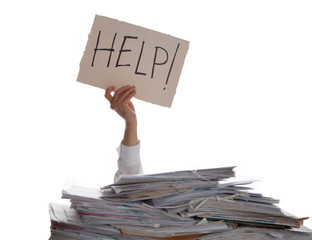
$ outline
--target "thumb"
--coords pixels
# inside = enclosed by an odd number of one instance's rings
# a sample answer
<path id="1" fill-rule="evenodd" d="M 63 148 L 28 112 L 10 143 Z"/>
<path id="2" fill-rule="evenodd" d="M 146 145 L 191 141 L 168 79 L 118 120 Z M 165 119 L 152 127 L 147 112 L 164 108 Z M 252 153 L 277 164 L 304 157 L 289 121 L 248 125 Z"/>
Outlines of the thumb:
<path id="1" fill-rule="evenodd" d="M 111 101 L 112 97 L 113 99 L 112 93 L 115 89 L 115 86 L 111 86 L 107 88 L 105 94 L 105 98 L 109 101 Z"/>

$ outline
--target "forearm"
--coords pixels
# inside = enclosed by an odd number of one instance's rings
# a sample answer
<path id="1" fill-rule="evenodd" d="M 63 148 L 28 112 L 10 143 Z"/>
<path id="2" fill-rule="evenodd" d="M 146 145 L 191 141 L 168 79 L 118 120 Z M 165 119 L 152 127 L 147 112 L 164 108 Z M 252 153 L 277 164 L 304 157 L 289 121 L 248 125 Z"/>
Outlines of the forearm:
<path id="1" fill-rule="evenodd" d="M 137 121 L 133 121 L 135 122 L 127 123 L 126 122 L 124 136 L 122 142 L 123 145 L 128 146 L 133 146 L 138 144 L 139 143 L 137 129 Z"/>

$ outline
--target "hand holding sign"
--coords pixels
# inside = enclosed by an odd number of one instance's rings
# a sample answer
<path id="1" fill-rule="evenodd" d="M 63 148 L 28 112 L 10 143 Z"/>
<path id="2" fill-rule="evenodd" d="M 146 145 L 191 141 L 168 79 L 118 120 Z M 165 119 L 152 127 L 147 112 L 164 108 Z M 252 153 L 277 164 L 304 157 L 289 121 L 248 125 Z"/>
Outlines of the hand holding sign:
<path id="1" fill-rule="evenodd" d="M 171 106 L 185 58 L 188 48 L 189 42 L 164 34 L 130 24 L 104 17 L 96 15 L 84 54 L 80 64 L 80 70 L 77 81 L 105 89 L 110 86 L 114 85 L 118 88 L 125 85 L 130 84 L 136 86 L 137 92 L 136 97 L 140 99 L 164 106 L 170 107 Z"/>
<path id="2" fill-rule="evenodd" d="M 134 107 L 131 101 L 130 101 L 132 97 L 134 97 L 136 93 L 135 87 L 133 86 L 127 85 L 129 86 L 124 86 L 120 88 L 115 92 L 113 96 L 112 97 L 112 93 L 115 89 L 115 86 L 111 86 L 107 88 L 105 95 L 106 99 L 110 102 L 111 109 L 115 110 L 121 117 L 125 120 L 126 124 L 136 124 L 136 116 Z"/>
<path id="3" fill-rule="evenodd" d="M 131 98 L 135 96 L 136 92 L 135 87 L 130 85 L 119 88 L 112 96 L 112 92 L 115 90 L 115 86 L 111 86 L 107 88 L 105 95 L 106 98 L 110 103 L 111 108 L 117 112 L 126 122 L 126 126 L 124 136 L 122 143 L 127 146 L 132 146 L 137 145 L 139 141 L 137 133 L 137 120 L 135 110 L 133 105 L 131 101 L 130 102 Z"/>

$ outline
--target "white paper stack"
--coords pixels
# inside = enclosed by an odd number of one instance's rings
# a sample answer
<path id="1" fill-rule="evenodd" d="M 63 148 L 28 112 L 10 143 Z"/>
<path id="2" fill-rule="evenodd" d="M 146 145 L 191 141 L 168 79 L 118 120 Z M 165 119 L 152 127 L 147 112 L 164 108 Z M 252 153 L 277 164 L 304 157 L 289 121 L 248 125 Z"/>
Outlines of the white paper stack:
<path id="1" fill-rule="evenodd" d="M 70 199 L 70 207 L 58 204 L 50 204 L 51 226 L 51 240 L 68 239 L 200 239 L 297 239 L 312 239 L 312 234 L 310 230 L 301 226 L 306 218 L 298 218 L 285 213 L 275 205 L 278 200 L 250 192 L 248 185 L 252 182 L 222 182 L 226 179 L 234 177 L 233 167 L 206 169 L 194 171 L 181 171 L 147 175 L 123 175 L 113 184 L 98 189 L 94 189 L 75 186 L 63 191 L 63 198 Z"/>

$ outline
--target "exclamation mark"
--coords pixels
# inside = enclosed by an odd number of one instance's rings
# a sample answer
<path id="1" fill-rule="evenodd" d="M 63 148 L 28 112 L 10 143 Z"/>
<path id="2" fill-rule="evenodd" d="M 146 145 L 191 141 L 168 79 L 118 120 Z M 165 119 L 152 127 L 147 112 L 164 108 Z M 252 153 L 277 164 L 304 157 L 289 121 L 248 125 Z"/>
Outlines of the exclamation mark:
<path id="1" fill-rule="evenodd" d="M 162 89 L 165 90 L 166 90 L 166 87 L 168 83 L 172 68 L 176 57 L 176 55 L 178 51 L 180 44 L 181 43 L 178 43 L 174 56 L 172 62 L 167 76 L 166 83 L 165 82 L 166 86 Z"/>

